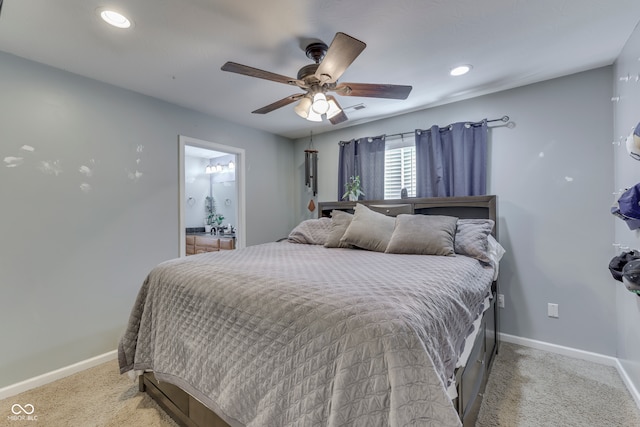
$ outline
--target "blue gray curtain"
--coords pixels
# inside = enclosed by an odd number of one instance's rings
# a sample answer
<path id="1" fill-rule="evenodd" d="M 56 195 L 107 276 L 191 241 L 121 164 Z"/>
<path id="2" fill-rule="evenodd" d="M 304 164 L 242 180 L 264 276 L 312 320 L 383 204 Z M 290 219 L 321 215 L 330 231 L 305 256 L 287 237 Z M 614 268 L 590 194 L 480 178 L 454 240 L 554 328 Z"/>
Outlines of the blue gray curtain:
<path id="1" fill-rule="evenodd" d="M 349 180 L 351 176 L 360 176 L 362 190 L 364 194 L 360 199 L 367 200 L 379 200 L 384 199 L 384 170 L 385 148 L 385 136 L 378 136 L 376 137 L 369 137 L 348 141 L 341 141 L 339 145 L 338 200 L 341 200 L 345 192 L 345 185 Z"/>
<path id="2" fill-rule="evenodd" d="M 416 197 L 447 197 L 481 195 L 486 194 L 487 144 L 488 127 L 485 120 L 481 124 L 455 123 L 444 128 L 434 126 L 427 130 L 415 130 L 416 156 Z"/>

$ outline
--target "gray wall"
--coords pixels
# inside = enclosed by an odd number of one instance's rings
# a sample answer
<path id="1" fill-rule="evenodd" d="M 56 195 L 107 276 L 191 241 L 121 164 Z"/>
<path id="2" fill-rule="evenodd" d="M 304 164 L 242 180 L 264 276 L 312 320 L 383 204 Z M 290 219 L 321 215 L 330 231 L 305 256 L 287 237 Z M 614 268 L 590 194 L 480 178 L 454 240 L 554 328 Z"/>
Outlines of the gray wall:
<path id="1" fill-rule="evenodd" d="M 489 192 L 498 195 L 500 239 L 507 252 L 501 265 L 500 284 L 507 306 L 502 310 L 501 327 L 503 333 L 614 356 L 616 352 L 616 299 L 607 266 L 612 254 L 613 224 L 609 211 L 613 181 L 613 159 L 611 137 L 613 111 L 610 100 L 612 91 L 612 68 L 606 67 L 503 92 L 314 136 L 314 145 L 319 151 L 319 200 L 332 201 L 337 199 L 337 177 L 338 141 L 382 134 L 390 134 L 454 122 L 509 116 L 516 124 L 515 129 L 497 128 L 490 130 L 490 159 Z M 303 151 L 308 144 L 308 138 L 296 140 L 296 202 L 298 220 L 314 215 L 305 210 L 310 197 L 303 188 Z M 559 304 L 559 319 L 547 318 L 548 302 Z"/>
<path id="2" fill-rule="evenodd" d="M 247 245 L 257 244 L 286 236 L 294 220 L 292 203 L 293 145 L 290 140 L 213 118 L 141 95 L 0 52 L 0 180 L 0 301 L 0 388 L 115 349 L 143 279 L 154 264 L 178 256 L 178 134 L 246 149 L 246 189 Z"/>
<path id="3" fill-rule="evenodd" d="M 614 96 L 620 96 L 620 101 L 614 103 L 615 120 L 612 140 L 619 140 L 620 136 L 628 136 L 632 127 L 640 123 L 640 82 L 633 80 L 626 82 L 618 79 L 627 75 L 636 76 L 640 75 L 640 28 L 636 28 L 623 50 L 615 65 L 615 71 L 613 77 L 615 87 Z M 627 291 L 622 284 L 611 279 L 606 286 L 615 287 L 617 306 L 617 340 L 618 356 L 628 375 L 638 389 L 640 389 L 640 298 Z M 630 187 L 640 182 L 640 163 L 629 156 L 623 143 L 620 147 L 614 146 L 615 172 L 615 185 L 611 192 Z M 615 224 L 615 241 L 625 246 L 636 249 L 640 249 L 640 233 L 636 231 L 631 231 L 619 219 L 611 219 Z"/>

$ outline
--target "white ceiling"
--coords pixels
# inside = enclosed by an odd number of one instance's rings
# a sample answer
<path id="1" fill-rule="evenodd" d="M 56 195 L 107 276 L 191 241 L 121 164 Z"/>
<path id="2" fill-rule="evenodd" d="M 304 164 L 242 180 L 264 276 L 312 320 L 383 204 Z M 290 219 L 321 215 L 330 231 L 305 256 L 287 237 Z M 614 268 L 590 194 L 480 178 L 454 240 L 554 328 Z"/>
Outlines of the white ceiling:
<path id="1" fill-rule="evenodd" d="M 612 64 L 640 19 L 640 0 L 268 0 L 4 0 L 0 17 L 0 50 L 151 96 L 244 125 L 292 138 L 373 120 Z M 339 30 L 367 43 L 367 48 L 346 71 L 339 81 L 412 85 L 413 89 L 407 100 L 395 100 L 337 96 L 343 108 L 362 103 L 367 107 L 361 110 L 345 110 L 350 120 L 339 125 L 311 123 L 297 116 L 292 104 L 262 116 L 250 112 L 299 91 L 296 87 L 221 71 L 220 67 L 228 60 L 295 78 L 300 67 L 311 63 L 303 51 L 310 40 L 320 39 L 328 45 Z M 123 31 L 101 22 L 96 11 L 105 6 L 122 12 L 135 22 L 133 28 Z M 447 74 L 451 66 L 469 62 L 474 68 L 470 74 L 455 79 Z"/>

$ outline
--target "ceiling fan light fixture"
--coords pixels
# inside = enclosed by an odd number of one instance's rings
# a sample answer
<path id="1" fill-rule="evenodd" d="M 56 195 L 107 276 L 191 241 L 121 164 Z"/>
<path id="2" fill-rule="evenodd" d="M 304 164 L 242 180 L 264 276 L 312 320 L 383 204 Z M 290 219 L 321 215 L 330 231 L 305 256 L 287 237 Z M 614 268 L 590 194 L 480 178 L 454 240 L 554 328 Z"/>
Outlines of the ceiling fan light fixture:
<path id="1" fill-rule="evenodd" d="M 311 106 L 311 98 L 304 96 L 296 106 L 294 110 L 299 116 L 306 119 L 308 117 Z"/>
<path id="2" fill-rule="evenodd" d="M 331 98 L 328 102 L 328 106 L 329 106 L 327 111 L 326 114 L 327 119 L 330 119 L 337 115 L 342 111 L 338 106 L 336 102 L 332 99 Z"/>
<path id="3" fill-rule="evenodd" d="M 466 64 L 458 66 L 457 66 L 451 69 L 450 71 L 450 75 L 453 76 L 459 76 L 463 75 L 467 73 L 473 68 L 472 65 Z"/>
<path id="4" fill-rule="evenodd" d="M 319 92 L 314 95 L 313 99 L 313 103 L 311 109 L 316 113 L 320 115 L 327 113 L 329 109 L 329 104 L 326 97 L 323 92 Z"/>
<path id="5" fill-rule="evenodd" d="M 322 120 L 322 115 L 316 112 L 315 112 L 313 108 L 310 108 L 309 111 L 308 115 L 306 118 L 307 120 L 315 122 L 321 122 Z"/>

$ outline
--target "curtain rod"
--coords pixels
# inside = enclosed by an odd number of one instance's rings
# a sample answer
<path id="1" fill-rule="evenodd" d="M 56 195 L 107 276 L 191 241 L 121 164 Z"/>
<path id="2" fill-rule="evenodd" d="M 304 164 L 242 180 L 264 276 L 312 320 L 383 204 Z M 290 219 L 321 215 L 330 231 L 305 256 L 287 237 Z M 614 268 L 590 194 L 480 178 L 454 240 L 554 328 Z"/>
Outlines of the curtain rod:
<path id="1" fill-rule="evenodd" d="M 485 119 L 481 121 L 477 122 L 467 122 L 465 123 L 471 126 L 475 126 L 480 125 L 486 122 L 487 123 L 496 122 L 500 121 L 505 123 L 509 122 L 510 118 L 506 115 L 502 117 L 497 119 L 490 119 L 492 120 Z M 393 134 L 385 135 L 386 138 L 400 136 L 411 135 L 415 134 L 415 131 L 411 131 L 409 132 L 405 132 Z M 453 124 L 448 125 L 444 127 L 448 127 L 452 125 Z"/>

